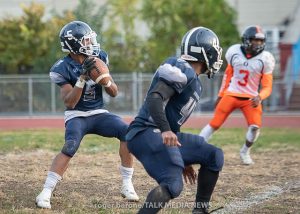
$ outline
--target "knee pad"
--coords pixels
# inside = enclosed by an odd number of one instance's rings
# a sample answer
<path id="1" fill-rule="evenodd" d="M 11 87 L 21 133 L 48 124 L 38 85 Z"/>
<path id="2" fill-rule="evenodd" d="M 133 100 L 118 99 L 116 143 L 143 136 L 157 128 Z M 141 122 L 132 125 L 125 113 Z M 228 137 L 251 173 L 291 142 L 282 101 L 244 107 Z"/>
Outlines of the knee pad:
<path id="1" fill-rule="evenodd" d="M 222 150 L 218 148 L 216 148 L 214 152 L 214 163 L 215 161 L 214 167 L 214 171 L 221 171 L 224 164 L 224 155 Z"/>
<path id="2" fill-rule="evenodd" d="M 260 129 L 259 126 L 255 125 L 250 125 L 248 128 L 248 130 L 246 136 L 246 140 L 251 143 L 254 143 L 257 139 L 260 133 Z"/>
<path id="3" fill-rule="evenodd" d="M 126 141 L 126 137 L 128 126 L 128 125 L 123 122 L 124 124 L 121 126 L 119 134 L 117 137 L 119 140 L 125 142 Z"/>
<path id="4" fill-rule="evenodd" d="M 183 182 L 181 177 L 177 179 L 174 179 L 170 181 L 166 184 L 165 185 L 169 191 L 172 199 L 178 197 L 181 193 L 183 189 Z"/>
<path id="5" fill-rule="evenodd" d="M 70 157 L 73 157 L 77 151 L 79 146 L 80 142 L 77 142 L 73 140 L 72 140 L 65 142 L 65 143 L 61 151 L 64 154 Z"/>

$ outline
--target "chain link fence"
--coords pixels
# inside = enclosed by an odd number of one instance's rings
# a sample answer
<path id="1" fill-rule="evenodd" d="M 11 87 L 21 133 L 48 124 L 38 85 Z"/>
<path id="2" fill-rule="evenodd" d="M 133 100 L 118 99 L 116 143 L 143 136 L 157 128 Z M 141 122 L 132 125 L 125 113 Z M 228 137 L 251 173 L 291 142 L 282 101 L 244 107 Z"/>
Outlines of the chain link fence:
<path id="1" fill-rule="evenodd" d="M 53 83 L 52 84 L 48 75 L 0 75 L 0 116 L 22 116 L 55 115 L 59 115 L 63 114 L 65 108 L 60 97 L 60 88 Z M 104 91 L 105 108 L 114 113 L 127 114 L 136 114 L 143 101 L 151 81 L 153 74 L 137 73 L 133 73 L 131 74 L 113 74 L 113 77 L 119 88 L 119 93 L 117 97 L 113 98 L 109 97 Z M 221 84 L 222 76 L 221 74 L 215 76 L 212 80 L 208 79 L 205 75 L 200 76 L 203 89 L 201 100 L 195 111 L 199 112 L 214 111 L 214 102 L 217 97 L 218 91 Z M 283 81 L 279 80 L 274 80 L 273 87 L 273 93 L 268 99 L 264 101 L 264 108 L 266 112 L 278 111 L 287 110 L 287 105 L 285 102 L 285 85 Z"/>

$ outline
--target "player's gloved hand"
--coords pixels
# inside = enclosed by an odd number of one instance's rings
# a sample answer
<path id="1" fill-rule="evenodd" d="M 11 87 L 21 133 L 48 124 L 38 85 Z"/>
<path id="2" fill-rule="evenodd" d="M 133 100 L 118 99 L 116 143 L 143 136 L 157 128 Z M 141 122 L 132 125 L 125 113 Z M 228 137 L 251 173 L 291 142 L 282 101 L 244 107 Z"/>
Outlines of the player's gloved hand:
<path id="1" fill-rule="evenodd" d="M 252 107 L 256 108 L 261 102 L 261 99 L 259 95 L 258 96 L 251 98 L 250 99 Z"/>
<path id="2" fill-rule="evenodd" d="M 82 75 L 86 75 L 89 76 L 89 73 L 95 66 L 96 61 L 95 61 L 93 57 L 88 57 L 83 61 L 81 73 Z"/>
<path id="3" fill-rule="evenodd" d="M 84 80 L 87 81 L 90 79 L 88 75 L 82 74 L 79 76 L 79 78 Z"/>
<path id="4" fill-rule="evenodd" d="M 178 140 L 177 137 L 177 135 L 171 131 L 164 131 L 166 132 L 162 132 L 163 143 L 168 146 L 181 146 L 181 145 Z"/>
<path id="5" fill-rule="evenodd" d="M 186 183 L 188 183 L 189 180 L 190 184 L 194 184 L 196 183 L 197 175 L 195 171 L 192 166 L 193 165 L 188 165 L 190 166 L 186 166 L 183 171 L 183 176 Z"/>

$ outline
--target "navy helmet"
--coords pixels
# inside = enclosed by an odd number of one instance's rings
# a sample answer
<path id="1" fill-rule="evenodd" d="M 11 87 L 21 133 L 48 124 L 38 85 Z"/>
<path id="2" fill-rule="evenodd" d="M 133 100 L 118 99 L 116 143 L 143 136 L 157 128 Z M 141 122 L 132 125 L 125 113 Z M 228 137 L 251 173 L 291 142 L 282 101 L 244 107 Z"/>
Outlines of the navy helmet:
<path id="1" fill-rule="evenodd" d="M 59 35 L 63 52 L 70 52 L 76 54 L 82 54 L 90 56 L 98 56 L 100 51 L 100 45 L 97 41 L 96 38 L 97 34 L 91 29 L 89 25 L 81 21 L 72 21 L 64 26 L 61 30 Z"/>
<path id="2" fill-rule="evenodd" d="M 181 43 L 181 58 L 187 61 L 204 62 L 207 68 L 205 72 L 209 78 L 214 76 L 213 75 L 218 72 L 222 65 L 223 61 L 221 58 L 222 56 L 222 49 L 219 44 L 219 40 L 216 34 L 211 30 L 207 28 L 203 27 L 197 27 L 188 31 L 184 36 Z"/>
<path id="3" fill-rule="evenodd" d="M 248 52 L 253 55 L 256 55 L 260 53 L 264 50 L 265 46 L 265 42 L 266 38 L 265 34 L 260 26 L 248 26 L 244 31 L 241 38 L 242 40 L 242 47 Z M 262 44 L 260 45 L 255 45 L 250 41 L 254 39 L 262 40 Z"/>

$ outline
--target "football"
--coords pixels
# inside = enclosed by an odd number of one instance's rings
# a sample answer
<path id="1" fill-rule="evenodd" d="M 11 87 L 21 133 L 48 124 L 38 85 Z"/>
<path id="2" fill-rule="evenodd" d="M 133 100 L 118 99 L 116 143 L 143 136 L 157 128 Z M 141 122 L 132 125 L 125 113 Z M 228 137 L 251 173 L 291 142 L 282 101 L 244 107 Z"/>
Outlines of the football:
<path id="1" fill-rule="evenodd" d="M 94 64 L 95 66 L 91 69 L 89 73 L 89 77 L 95 82 L 105 86 L 106 85 L 108 84 L 111 79 L 111 77 L 109 73 L 109 70 L 107 66 L 102 60 L 98 58 L 94 58 L 95 64 Z"/>

